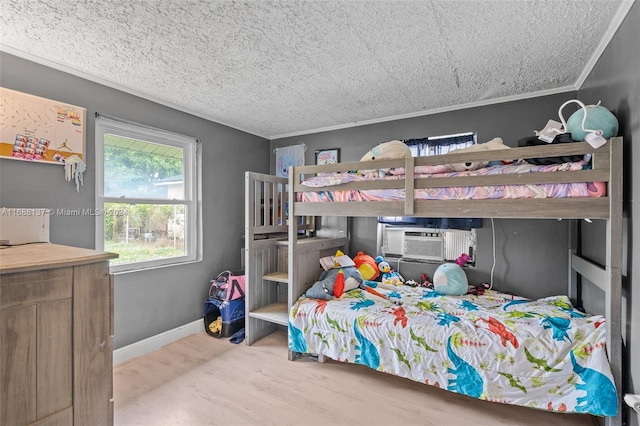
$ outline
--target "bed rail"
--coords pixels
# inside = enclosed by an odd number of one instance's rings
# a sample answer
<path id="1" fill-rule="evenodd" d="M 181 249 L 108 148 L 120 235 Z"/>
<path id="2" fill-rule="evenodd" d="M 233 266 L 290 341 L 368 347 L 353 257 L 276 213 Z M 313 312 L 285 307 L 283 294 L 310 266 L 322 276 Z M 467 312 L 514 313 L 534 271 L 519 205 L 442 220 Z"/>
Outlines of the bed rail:
<path id="1" fill-rule="evenodd" d="M 610 186 L 612 172 L 619 164 L 612 165 L 613 151 L 622 149 L 622 138 L 612 138 L 608 143 L 597 149 L 585 142 L 565 144 L 559 144 L 478 152 L 454 153 L 426 157 L 342 163 L 318 166 L 299 166 L 290 169 L 290 184 L 297 201 L 297 193 L 340 190 L 403 189 L 410 194 L 415 189 L 440 187 L 585 182 L 604 182 Z M 402 201 L 337 202 L 325 203 L 295 202 L 294 209 L 296 215 L 369 216 L 481 217 L 506 218 L 578 218 L 607 219 L 610 213 L 610 187 L 607 196 L 595 198 L 468 200 L 415 200 L 409 197 Z M 481 161 L 510 161 L 518 159 L 577 155 L 592 154 L 592 169 L 588 170 L 484 176 L 469 176 L 426 178 L 415 178 L 413 166 L 437 165 Z M 351 182 L 337 186 L 323 187 L 308 187 L 302 183 L 305 178 L 321 173 L 391 168 L 404 167 L 406 174 L 404 179 Z"/>
<path id="2" fill-rule="evenodd" d="M 286 234 L 288 229 L 284 216 L 286 209 L 287 196 L 286 192 L 287 182 L 287 178 L 252 172 L 245 172 L 245 195 L 247 204 L 245 207 L 247 228 L 251 230 L 253 234 L 270 234 L 279 233 Z"/>
<path id="3" fill-rule="evenodd" d="M 247 205 L 245 207 L 245 223 L 248 231 L 251 235 L 251 239 L 261 236 L 266 237 L 272 237 L 276 234 L 282 234 L 285 238 L 288 231 L 287 221 L 288 209 L 288 178 L 247 171 L 245 175 L 245 197 Z M 315 229 L 315 221 L 313 216 L 305 216 L 300 219 L 299 230 L 309 234 L 313 233 Z"/>

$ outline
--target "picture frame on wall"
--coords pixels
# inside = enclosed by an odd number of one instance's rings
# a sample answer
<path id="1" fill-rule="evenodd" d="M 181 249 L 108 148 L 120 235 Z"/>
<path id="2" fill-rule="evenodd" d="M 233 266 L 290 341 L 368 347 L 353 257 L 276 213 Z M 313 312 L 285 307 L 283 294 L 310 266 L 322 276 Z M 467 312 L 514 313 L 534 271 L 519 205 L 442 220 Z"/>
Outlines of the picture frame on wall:
<path id="1" fill-rule="evenodd" d="M 332 148 L 330 149 L 323 149 L 315 151 L 315 164 L 318 165 L 334 164 L 339 163 L 340 159 L 340 148 Z"/>

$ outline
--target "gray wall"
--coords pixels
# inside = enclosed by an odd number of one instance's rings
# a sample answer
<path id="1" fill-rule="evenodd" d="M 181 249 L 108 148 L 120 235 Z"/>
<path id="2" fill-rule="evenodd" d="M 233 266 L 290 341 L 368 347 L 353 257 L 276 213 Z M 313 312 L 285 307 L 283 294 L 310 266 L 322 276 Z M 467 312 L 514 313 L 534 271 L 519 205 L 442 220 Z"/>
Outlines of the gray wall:
<path id="1" fill-rule="evenodd" d="M 240 256 L 244 230 L 244 171 L 269 172 L 269 142 L 264 139 L 221 125 L 61 72 L 0 52 L 1 86 L 87 108 L 87 170 L 84 175 L 84 185 L 77 193 L 74 184 L 65 181 L 63 168 L 57 165 L 29 163 L 0 158 L 0 205 L 7 207 L 32 207 L 80 209 L 92 209 L 95 205 L 95 157 L 94 152 L 95 112 L 113 116 L 197 138 L 202 142 L 202 171 L 203 261 L 194 263 L 115 275 L 115 327 L 114 348 L 118 348 L 202 318 L 203 303 L 208 294 L 209 280 L 225 269 L 238 269 L 241 265 Z M 51 242 L 89 248 L 95 247 L 95 223 L 93 217 L 64 217 L 52 216 L 51 221 Z"/>
<path id="2" fill-rule="evenodd" d="M 282 139 L 272 141 L 273 148 L 304 143 L 307 147 L 305 158 L 306 164 L 313 164 L 315 149 L 341 147 L 341 161 L 357 161 L 371 148 L 381 142 L 394 139 L 405 139 L 473 131 L 478 132 L 478 141 L 482 143 L 499 136 L 507 145 L 515 147 L 519 138 L 533 135 L 534 130 L 542 129 L 549 119 L 557 119 L 557 109 L 563 102 L 576 96 L 575 92 L 565 93 L 432 115 Z M 493 278 L 494 286 L 500 290 L 516 292 L 527 297 L 536 298 L 559 293 L 566 293 L 567 237 L 567 223 L 553 220 L 495 220 L 493 225 L 496 237 L 496 265 Z M 489 282 L 493 261 L 492 222 L 485 219 L 483 228 L 478 230 L 477 269 L 468 271 L 469 278 L 473 283 Z M 352 224 L 351 254 L 363 251 L 375 257 L 376 251 L 376 218 L 354 218 Z M 418 279 L 421 273 L 427 273 L 431 276 L 438 264 L 414 264 L 404 263 L 392 265 L 408 279 Z"/>
<path id="3" fill-rule="evenodd" d="M 624 205 L 627 237 L 625 255 L 626 267 L 623 271 L 624 280 L 623 289 L 623 333 L 625 345 L 624 352 L 625 359 L 622 372 L 626 393 L 640 394 L 640 366 L 637 361 L 640 353 L 640 290 L 634 288 L 634 282 L 640 283 L 640 268 L 634 265 L 640 265 L 640 229 L 632 226 L 637 217 L 640 221 L 640 209 L 636 210 L 634 200 L 640 199 L 640 186 L 633 183 L 640 180 L 640 171 L 635 165 L 640 164 L 640 149 L 634 147 L 640 140 L 640 5 L 636 2 L 626 17 L 624 22 L 579 91 L 579 98 L 591 102 L 600 101 L 614 112 L 620 123 L 620 133 L 624 138 Z M 628 425 L 635 426 L 640 425 L 640 415 L 627 408 Z M 599 240 L 596 232 L 594 246 Z"/>

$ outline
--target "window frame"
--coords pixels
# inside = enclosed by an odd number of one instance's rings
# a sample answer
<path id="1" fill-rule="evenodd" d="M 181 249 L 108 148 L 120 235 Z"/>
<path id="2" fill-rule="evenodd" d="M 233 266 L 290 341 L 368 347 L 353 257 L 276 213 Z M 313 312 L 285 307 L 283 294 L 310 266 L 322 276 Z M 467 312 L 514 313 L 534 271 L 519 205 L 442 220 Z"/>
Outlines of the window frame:
<path id="1" fill-rule="evenodd" d="M 201 191 L 201 166 L 200 143 L 194 138 L 139 124 L 97 116 L 95 122 L 95 139 L 96 195 L 95 200 L 96 212 L 105 212 L 105 204 L 112 203 L 175 205 L 185 205 L 186 213 L 185 240 L 185 255 L 165 258 L 111 265 L 109 270 L 113 273 L 134 271 L 188 263 L 202 260 Z M 183 149 L 184 193 L 183 199 L 136 198 L 130 197 L 107 197 L 104 193 L 104 156 L 105 138 L 106 134 L 111 134 L 140 141 L 176 147 Z M 95 246 L 97 251 L 104 251 L 105 244 L 104 237 L 104 220 L 102 215 L 96 215 L 95 233 Z"/>

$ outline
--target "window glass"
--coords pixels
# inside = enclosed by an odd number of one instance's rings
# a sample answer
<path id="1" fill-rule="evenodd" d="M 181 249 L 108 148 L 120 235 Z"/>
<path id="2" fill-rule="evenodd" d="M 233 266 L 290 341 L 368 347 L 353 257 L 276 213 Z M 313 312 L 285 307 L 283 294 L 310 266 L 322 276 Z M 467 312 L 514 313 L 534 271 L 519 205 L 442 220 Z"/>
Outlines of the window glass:
<path id="1" fill-rule="evenodd" d="M 199 237 L 197 192 L 197 144 L 195 139 L 141 126 L 98 118 L 96 122 L 96 138 L 97 210 L 103 212 L 96 222 L 96 247 L 100 250 L 118 253 L 120 258 L 111 261 L 112 272 L 152 267 L 194 260 L 198 258 Z"/>

